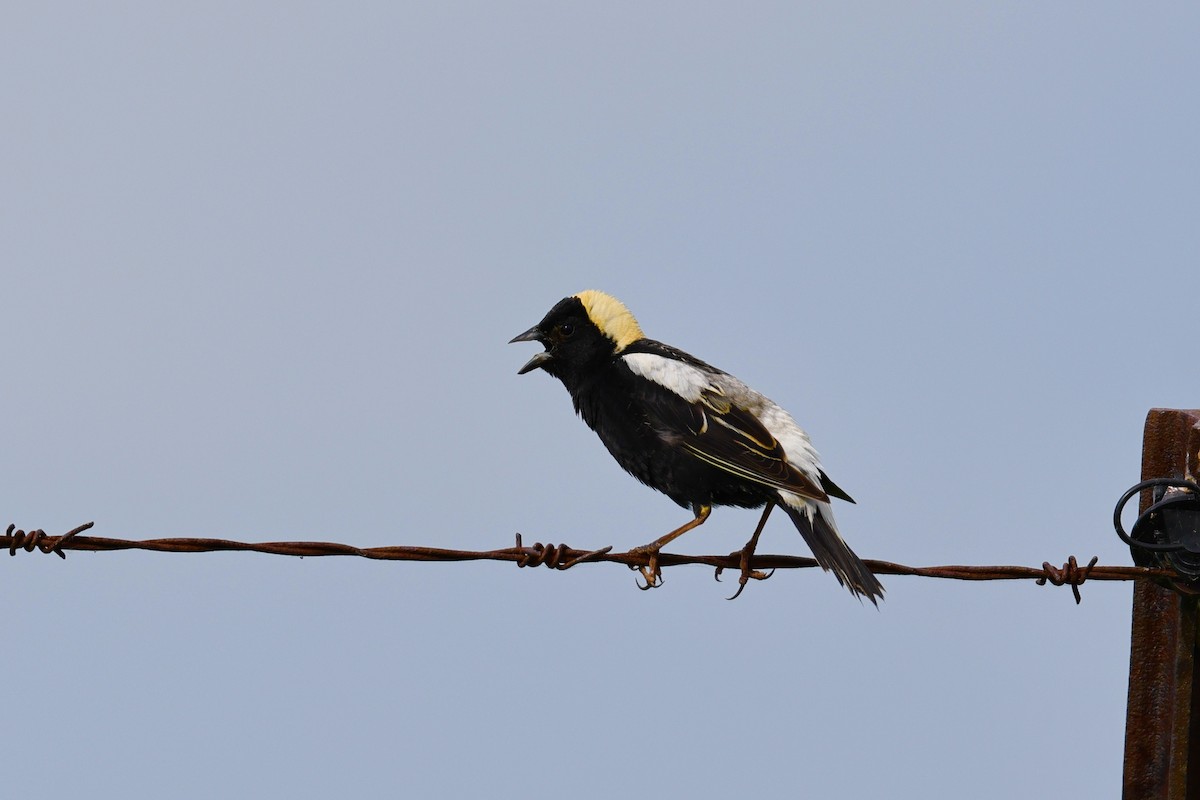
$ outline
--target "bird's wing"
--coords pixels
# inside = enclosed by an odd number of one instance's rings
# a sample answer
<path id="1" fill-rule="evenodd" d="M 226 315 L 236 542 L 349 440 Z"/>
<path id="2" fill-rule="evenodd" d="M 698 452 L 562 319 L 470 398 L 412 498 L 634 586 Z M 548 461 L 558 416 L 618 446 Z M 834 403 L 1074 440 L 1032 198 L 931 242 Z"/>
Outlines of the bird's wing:
<path id="1" fill-rule="evenodd" d="M 821 485 L 791 464 L 781 443 L 751 411 L 735 403 L 712 377 L 713 368 L 700 362 L 691 363 L 677 359 L 678 351 L 671 351 L 672 359 L 656 354 L 632 354 L 624 358 L 635 373 L 646 379 L 641 399 L 651 423 L 665 440 L 717 468 L 750 481 L 820 501 L 828 501 L 829 497 Z"/>
<path id="2" fill-rule="evenodd" d="M 680 407 L 673 421 L 675 425 L 684 424 L 686 431 L 679 442 L 687 451 L 717 468 L 752 481 L 821 501 L 828 501 L 828 495 L 820 486 L 790 463 L 780 442 L 751 412 L 728 402 L 723 396 L 705 392 L 699 402 Z"/>

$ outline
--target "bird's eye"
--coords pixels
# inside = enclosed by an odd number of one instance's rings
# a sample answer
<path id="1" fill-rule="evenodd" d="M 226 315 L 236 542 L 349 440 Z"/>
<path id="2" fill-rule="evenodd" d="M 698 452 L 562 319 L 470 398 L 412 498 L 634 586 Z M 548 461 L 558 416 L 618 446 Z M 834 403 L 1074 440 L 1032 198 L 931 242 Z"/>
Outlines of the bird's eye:
<path id="1" fill-rule="evenodd" d="M 570 323 L 562 323 L 557 327 L 557 331 L 562 338 L 570 337 L 575 331 L 574 325 Z"/>

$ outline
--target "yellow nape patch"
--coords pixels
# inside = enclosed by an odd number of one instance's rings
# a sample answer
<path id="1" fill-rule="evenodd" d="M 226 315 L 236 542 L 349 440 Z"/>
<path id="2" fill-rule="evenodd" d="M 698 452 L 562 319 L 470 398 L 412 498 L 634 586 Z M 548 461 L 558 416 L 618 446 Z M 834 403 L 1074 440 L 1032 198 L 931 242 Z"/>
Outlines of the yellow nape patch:
<path id="1" fill-rule="evenodd" d="M 582 303 L 589 317 L 602 333 L 614 341 L 618 352 L 634 342 L 645 337 L 636 320 L 623 303 L 610 295 L 596 290 L 586 290 L 575 295 Z"/>

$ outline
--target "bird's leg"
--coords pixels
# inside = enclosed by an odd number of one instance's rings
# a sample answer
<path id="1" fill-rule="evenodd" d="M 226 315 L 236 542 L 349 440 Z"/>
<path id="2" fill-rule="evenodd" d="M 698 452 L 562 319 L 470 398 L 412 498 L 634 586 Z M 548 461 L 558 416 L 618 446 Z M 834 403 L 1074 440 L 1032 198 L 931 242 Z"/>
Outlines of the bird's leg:
<path id="1" fill-rule="evenodd" d="M 759 538 L 764 528 L 768 518 L 775 504 L 772 500 L 768 500 L 762 516 L 751 538 L 740 552 L 740 567 L 739 588 L 729 600 L 736 599 L 741 593 L 750 579 L 765 580 L 773 574 L 774 570 L 768 573 L 750 569 L 750 562 L 755 552 Z"/>
<path id="2" fill-rule="evenodd" d="M 711 505 L 705 504 L 694 504 L 693 509 L 695 515 L 694 519 L 646 545 L 633 548 L 628 552 L 635 554 L 649 554 L 649 562 L 647 566 L 638 568 L 646 582 L 646 586 L 638 585 L 643 590 L 657 587 L 662 584 L 661 570 L 658 563 L 658 554 L 664 546 L 685 533 L 704 523 L 711 513 Z"/>

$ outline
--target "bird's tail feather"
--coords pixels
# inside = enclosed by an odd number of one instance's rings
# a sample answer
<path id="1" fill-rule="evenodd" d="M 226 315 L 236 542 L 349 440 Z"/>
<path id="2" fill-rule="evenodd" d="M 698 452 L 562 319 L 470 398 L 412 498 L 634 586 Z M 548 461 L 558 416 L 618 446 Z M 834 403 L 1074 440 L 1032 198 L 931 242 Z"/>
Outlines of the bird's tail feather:
<path id="1" fill-rule="evenodd" d="M 782 502 L 780 505 L 788 515 L 805 540 L 819 565 L 825 570 L 833 572 L 839 582 L 857 596 L 865 597 L 877 606 L 884 593 L 883 586 L 863 562 L 846 544 L 826 516 L 829 512 L 817 505 L 810 514 L 803 508 L 796 509 Z"/>

